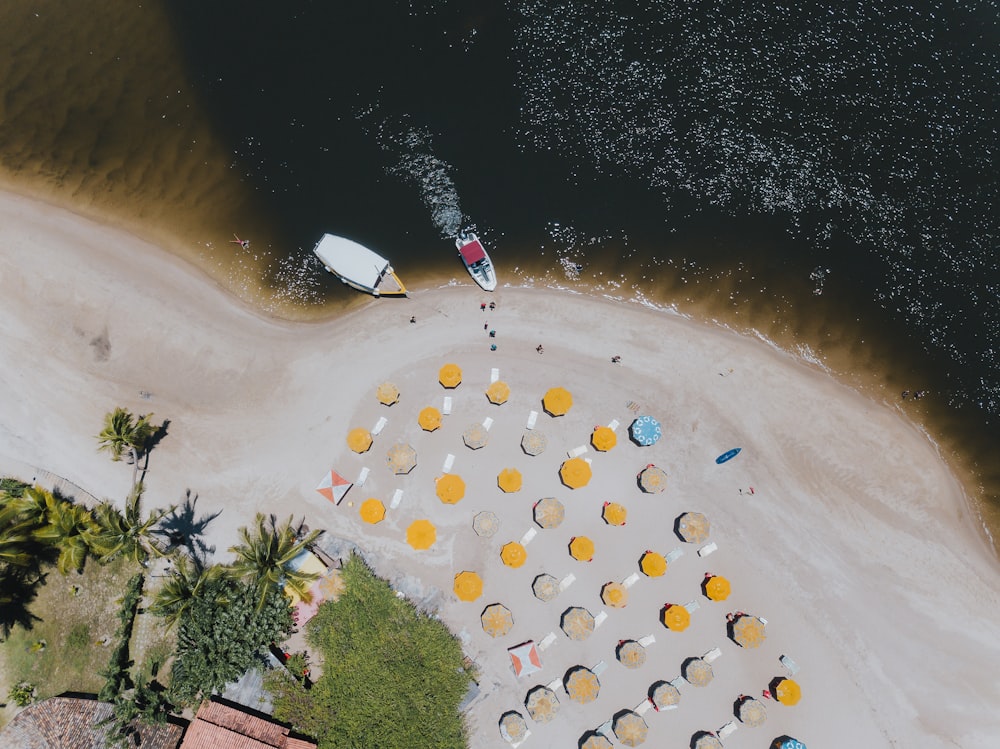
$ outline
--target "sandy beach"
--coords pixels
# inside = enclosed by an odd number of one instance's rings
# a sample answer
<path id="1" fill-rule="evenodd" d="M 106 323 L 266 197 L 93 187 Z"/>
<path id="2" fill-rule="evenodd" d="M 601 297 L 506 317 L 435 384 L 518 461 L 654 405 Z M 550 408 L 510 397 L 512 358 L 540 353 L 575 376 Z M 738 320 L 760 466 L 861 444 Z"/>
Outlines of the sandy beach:
<path id="1" fill-rule="evenodd" d="M 221 559 L 255 512 L 292 515 L 369 550 L 381 573 L 441 601 L 440 615 L 481 668 L 481 692 L 468 713 L 473 747 L 503 747 L 496 723 L 506 710 L 520 710 L 532 733 L 524 747 L 576 747 L 580 737 L 624 709 L 642 704 L 652 683 L 677 677 L 684 659 L 720 648 L 708 687 L 683 686 L 678 710 L 646 713 L 649 746 L 687 746 L 693 734 L 733 722 L 733 703 L 741 693 L 759 697 L 772 678 L 786 674 L 778 656 L 795 660 L 803 699 L 794 708 L 767 701 L 768 721 L 761 727 L 740 726 L 725 745 L 750 749 L 786 733 L 812 746 L 984 747 L 1000 736 L 1000 681 L 988 666 L 1000 656 L 1000 568 L 960 487 L 926 436 L 894 412 L 764 343 L 648 308 L 544 289 L 504 288 L 490 296 L 465 283 L 414 292 L 408 300 L 376 300 L 332 322 L 296 325 L 259 316 L 181 261 L 123 232 L 16 195 L 0 193 L 0 470 L 40 468 L 103 498 L 124 499 L 132 470 L 97 453 L 95 437 L 105 413 L 119 405 L 169 422 L 167 435 L 152 453 L 146 482 L 148 506 L 165 506 L 196 494 L 198 514 L 220 513 L 206 530 Z M 522 705 L 529 689 L 561 678 L 572 666 L 606 663 L 597 700 L 581 706 L 557 689 L 562 707 L 552 722 L 534 723 Z M 587 444 L 594 427 L 618 420 L 618 445 L 605 454 L 588 449 L 594 478 L 574 491 L 559 482 L 559 468 L 571 449 Z M 533 528 L 531 505 L 550 495 L 566 506 L 566 519 L 557 529 L 538 529 L 520 569 L 503 566 L 499 548 Z M 601 586 L 639 571 L 638 559 L 646 548 L 666 554 L 677 547 L 685 551 L 659 579 L 639 575 L 622 610 L 601 603 Z M 675 518 L 688 510 L 706 514 L 717 551 L 704 558 L 674 534 Z M 748 651 L 726 637 L 726 612 L 746 611 L 768 620 L 764 645 Z M 556 634 L 542 654 L 543 671 L 519 680 L 511 671 L 507 647 Z M 570 605 L 608 614 L 588 640 L 572 642 L 559 629 L 559 615 Z M 331 468 L 353 480 L 365 466 L 371 475 L 337 507 L 314 490 Z M 448 506 L 435 497 L 435 482 L 449 453 L 467 486 L 464 500 Z M 515 617 L 512 632 L 494 640 L 479 625 L 484 605 L 504 603 Z M 655 635 L 643 667 L 628 670 L 614 658 L 618 641 Z M 661 421 L 664 437 L 649 448 L 628 441 L 627 426 L 641 412 Z M 698 602 L 687 631 L 671 633 L 657 620 L 662 604 Z M 367 496 L 389 503 L 398 488 L 404 498 L 378 526 L 361 523 L 357 508 Z M 467 604 L 452 594 L 452 576 L 465 569 L 484 578 L 484 597 Z M 530 582 L 541 572 L 576 580 L 548 604 L 533 597 Z M 437 525 L 437 543 L 419 553 L 405 543 L 408 524 L 424 517 Z M 418 464 L 407 476 L 391 474 L 384 455 L 398 441 L 417 450 Z M 383 415 L 388 421 L 367 454 L 349 451 L 345 436 L 355 426 L 370 429 Z M 532 409 L 549 444 L 543 454 L 528 457 L 519 445 Z M 543 412 L 540 398 L 555 385 L 573 393 L 573 408 L 557 419 Z M 644 494 L 635 474 L 650 462 L 666 470 L 669 487 L 661 494 Z M 710 602 L 699 588 L 706 571 L 726 576 L 733 586 L 728 601 Z M 445 395 L 454 399 L 438 431 L 423 432 L 416 416 L 425 405 L 440 408 Z M 462 445 L 463 430 L 490 417 L 489 445 L 475 452 Z M 495 367 L 512 392 L 507 403 L 492 406 L 483 395 Z M 597 553 L 590 564 L 571 559 L 566 546 L 580 534 L 593 539 Z M 471 520 L 482 509 L 497 513 L 501 528 L 491 539 L 477 536 Z M 600 516 L 605 501 L 621 502 L 629 512 L 625 527 L 609 527 Z M 497 474 L 510 466 L 523 473 L 523 489 L 508 495 L 497 488 Z M 451 391 L 438 384 L 438 369 L 448 361 L 463 368 L 463 383 Z M 377 402 L 374 389 L 386 379 L 399 386 L 401 400 L 389 408 Z M 743 450 L 733 461 L 717 466 L 715 457 L 734 446 Z"/>

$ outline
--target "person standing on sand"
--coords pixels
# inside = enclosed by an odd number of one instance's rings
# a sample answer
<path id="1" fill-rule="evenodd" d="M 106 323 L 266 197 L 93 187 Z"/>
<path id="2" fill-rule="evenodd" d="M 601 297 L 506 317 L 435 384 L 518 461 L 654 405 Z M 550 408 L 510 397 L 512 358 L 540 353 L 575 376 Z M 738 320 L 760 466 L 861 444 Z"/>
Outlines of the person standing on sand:
<path id="1" fill-rule="evenodd" d="M 540 344 L 536 347 L 536 351 L 540 354 L 544 353 L 544 350 L 542 345 Z"/>
<path id="2" fill-rule="evenodd" d="M 496 303 L 492 301 L 489 304 L 489 308 L 491 311 L 496 309 Z"/>

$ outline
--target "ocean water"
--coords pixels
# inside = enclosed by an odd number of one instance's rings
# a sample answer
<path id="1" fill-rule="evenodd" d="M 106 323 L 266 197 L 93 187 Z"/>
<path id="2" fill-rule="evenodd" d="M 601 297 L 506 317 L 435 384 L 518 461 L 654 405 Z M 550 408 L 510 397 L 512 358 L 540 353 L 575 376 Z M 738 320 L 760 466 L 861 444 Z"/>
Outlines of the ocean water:
<path id="1" fill-rule="evenodd" d="M 723 2 L 569 0 L 309 2 L 127 2 L 50 3 L 22 1 L 0 6 L 0 181 L 133 230 L 189 259 L 241 298 L 270 314 L 306 319 L 328 316 L 365 302 L 322 271 L 309 250 L 323 231 L 349 236 L 389 256 L 409 286 L 435 285 L 463 276 L 450 239 L 460 227 L 475 226 L 491 250 L 503 283 L 558 286 L 663 307 L 758 335 L 905 410 L 925 427 L 979 498 L 987 527 L 1000 531 L 998 306 L 997 95 L 1000 67 L 995 3 L 794 3 L 756 7 Z M 929 391 L 920 402 L 899 400 L 903 389 Z"/>

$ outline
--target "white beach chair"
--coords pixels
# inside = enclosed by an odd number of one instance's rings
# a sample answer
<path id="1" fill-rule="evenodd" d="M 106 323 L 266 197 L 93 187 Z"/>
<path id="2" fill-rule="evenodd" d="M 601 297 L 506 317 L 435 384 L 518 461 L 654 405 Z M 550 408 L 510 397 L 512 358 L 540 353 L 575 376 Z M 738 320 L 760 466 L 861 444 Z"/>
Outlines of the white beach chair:
<path id="1" fill-rule="evenodd" d="M 443 401 L 442 415 L 450 415 L 452 411 L 453 404 L 453 400 L 451 396 L 444 396 Z"/>
<path id="2" fill-rule="evenodd" d="M 608 427 L 614 433 L 620 425 L 619 421 L 616 419 L 614 419 L 609 422 Z"/>
<path id="3" fill-rule="evenodd" d="M 378 436 L 387 424 L 387 417 L 380 417 L 376 423 L 372 430 L 372 435 Z"/>
<path id="4" fill-rule="evenodd" d="M 557 637 L 555 632 L 551 630 L 537 645 L 538 650 L 545 650 L 556 641 Z"/>
<path id="5" fill-rule="evenodd" d="M 606 670 L 607 664 L 605 661 L 601 660 L 590 669 L 594 674 L 598 676 Z M 597 730 L 600 731 L 600 729 Z"/>
<path id="6" fill-rule="evenodd" d="M 678 676 L 668 682 L 671 685 L 680 691 L 683 686 L 687 684 L 686 680 L 682 676 Z"/>
<path id="7" fill-rule="evenodd" d="M 698 556 L 703 557 L 708 556 L 718 549 L 716 542 L 712 542 L 698 549 Z"/>
<path id="8" fill-rule="evenodd" d="M 639 638 L 638 643 L 644 647 L 648 647 L 656 642 L 655 635 L 650 634 L 640 639 Z"/>
<path id="9" fill-rule="evenodd" d="M 490 384 L 497 382 L 500 378 L 499 368 L 491 368 Z"/>
<path id="10" fill-rule="evenodd" d="M 569 458 L 577 458 L 586 453 L 588 449 L 586 445 L 582 445 L 568 451 L 567 454 Z"/>
<path id="11" fill-rule="evenodd" d="M 719 658 L 722 654 L 722 650 L 716 647 L 706 652 L 702 657 L 706 662 L 710 663 L 714 661 Z"/>
<path id="12" fill-rule="evenodd" d="M 721 741 L 727 738 L 739 728 L 738 724 L 733 721 L 730 721 L 720 728 L 717 733 L 717 738 Z"/>
<path id="13" fill-rule="evenodd" d="M 487 416 L 482 423 L 482 425 L 486 431 L 489 431 L 494 422 L 493 418 Z"/>
<path id="14" fill-rule="evenodd" d="M 360 472 L 357 480 L 355 483 L 358 487 L 363 487 L 370 473 L 370 469 L 367 467 L 363 467 Z"/>
<path id="15" fill-rule="evenodd" d="M 667 561 L 668 565 L 671 564 L 684 555 L 684 550 L 681 548 L 676 548 L 665 555 L 665 560 Z"/>
<path id="16" fill-rule="evenodd" d="M 607 618 L 607 613 L 603 610 L 596 615 L 594 619 L 594 623 L 595 629 L 600 627 L 604 622 Z"/>
<path id="17" fill-rule="evenodd" d="M 588 465 L 592 465 L 592 460 L 588 458 L 583 458 L 583 459 Z"/>
<path id="18" fill-rule="evenodd" d="M 675 703 L 675 704 L 666 705 L 657 709 L 659 713 L 660 712 L 664 711 L 678 709 L 679 705 Z"/>
<path id="19" fill-rule="evenodd" d="M 576 579 L 574 574 L 570 573 L 561 580 L 559 584 L 559 591 L 565 591 Z"/>
<path id="20" fill-rule="evenodd" d="M 688 612 L 690 614 L 699 609 L 701 604 L 696 600 L 692 600 L 684 604 L 684 607 Z"/>
<path id="21" fill-rule="evenodd" d="M 640 575 L 634 572 L 625 578 L 622 582 L 623 587 L 629 588 L 633 585 L 640 579 Z"/>
<path id="22" fill-rule="evenodd" d="M 537 534 L 537 528 L 532 527 L 520 538 L 520 544 L 524 546 L 528 545 Z"/>
<path id="23" fill-rule="evenodd" d="M 644 715 L 653 705 L 649 698 L 646 698 L 634 708 L 634 712 L 640 715 Z"/>
<path id="24" fill-rule="evenodd" d="M 448 453 L 442 467 L 442 472 L 446 474 L 450 472 L 454 464 L 455 460 L 455 455 Z"/>
<path id="25" fill-rule="evenodd" d="M 786 655 L 782 655 L 778 658 L 781 663 L 789 673 L 790 675 L 794 676 L 800 669 L 799 665 L 793 660 Z"/>
<path id="26" fill-rule="evenodd" d="M 551 681 L 546 685 L 550 690 L 555 691 L 563 687 L 563 682 L 561 678 L 556 678 Z"/>
<path id="27" fill-rule="evenodd" d="M 390 503 L 390 509 L 394 509 L 398 508 L 402 500 L 404 492 L 402 489 L 396 489 L 393 495 L 392 499 Z"/>
<path id="28" fill-rule="evenodd" d="M 767 626 L 768 622 L 768 620 L 762 617 L 757 616 L 758 620 L 765 626 Z"/>
<path id="29" fill-rule="evenodd" d="M 537 421 L 538 415 L 537 411 L 532 410 L 529 414 L 526 425 L 527 430 L 534 429 Z"/>

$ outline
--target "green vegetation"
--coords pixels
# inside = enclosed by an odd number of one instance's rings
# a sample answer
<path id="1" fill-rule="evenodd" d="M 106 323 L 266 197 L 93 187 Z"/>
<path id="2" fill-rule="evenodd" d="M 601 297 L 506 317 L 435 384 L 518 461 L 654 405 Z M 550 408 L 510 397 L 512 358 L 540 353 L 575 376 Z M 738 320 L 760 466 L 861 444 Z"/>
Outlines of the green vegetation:
<path id="1" fill-rule="evenodd" d="M 266 684 L 275 697 L 275 717 L 318 739 L 320 749 L 354 747 L 457 749 L 466 745 L 465 729 L 458 707 L 472 678 L 464 669 L 460 644 L 439 621 L 417 611 L 410 602 L 397 598 L 389 585 L 378 578 L 359 558 L 352 558 L 341 571 L 347 588 L 338 600 L 322 604 L 316 617 L 307 624 L 307 641 L 322 654 L 323 674 L 311 690 L 280 672 L 270 675 Z"/>
<path id="2" fill-rule="evenodd" d="M 267 518 L 258 512 L 253 529 L 240 528 L 240 536 L 243 542 L 229 549 L 237 556 L 232 566 L 233 572 L 251 585 L 256 592 L 259 607 L 263 606 L 269 592 L 284 585 L 305 600 L 309 599 L 309 589 L 318 575 L 289 569 L 287 565 L 308 545 L 312 543 L 319 534 L 315 530 L 299 540 L 298 529 L 293 528 L 291 518 L 278 526 L 274 516 Z"/>
<path id="3" fill-rule="evenodd" d="M 117 641 L 106 668 L 100 673 L 107 679 L 98 696 L 100 701 L 111 702 L 124 691 L 132 687 L 129 671 L 132 665 L 130 658 L 129 645 L 145 579 L 144 575 L 140 573 L 132 577 L 127 584 L 125 593 L 120 600 L 119 625 L 116 633 Z"/>
<path id="4" fill-rule="evenodd" d="M 126 502 L 125 512 L 120 512 L 111 502 L 103 502 L 93 509 L 93 526 L 87 539 L 90 549 L 103 563 L 123 556 L 133 561 L 143 563 L 152 555 L 162 555 L 161 551 L 153 542 L 152 531 L 163 518 L 174 510 L 176 506 L 151 512 L 147 517 L 143 518 L 141 501 L 143 486 L 140 482 L 134 486 Z"/>
<path id="5" fill-rule="evenodd" d="M 119 407 L 106 415 L 103 429 L 97 436 L 99 445 L 98 450 L 110 453 L 112 460 L 121 461 L 123 454 L 128 453 L 133 467 L 133 477 L 132 484 L 134 489 L 138 483 L 139 457 L 146 452 L 157 430 L 151 423 L 152 414 L 136 416 L 127 410 Z"/>

